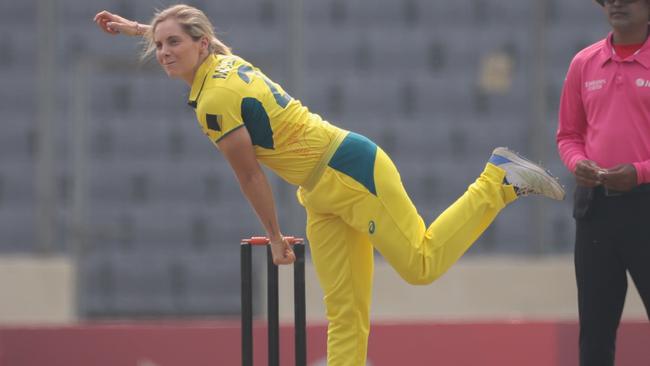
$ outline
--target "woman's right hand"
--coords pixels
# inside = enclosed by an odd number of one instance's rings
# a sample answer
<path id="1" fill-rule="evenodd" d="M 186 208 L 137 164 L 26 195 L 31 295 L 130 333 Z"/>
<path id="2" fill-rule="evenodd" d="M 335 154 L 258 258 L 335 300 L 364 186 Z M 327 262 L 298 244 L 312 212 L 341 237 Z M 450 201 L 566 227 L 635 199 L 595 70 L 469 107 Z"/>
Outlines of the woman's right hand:
<path id="1" fill-rule="evenodd" d="M 283 265 L 290 264 L 294 263 L 296 259 L 295 254 L 286 238 L 281 237 L 278 239 L 270 240 L 270 245 L 274 264 L 279 265 Z"/>
<path id="2" fill-rule="evenodd" d="M 117 15 L 104 10 L 95 15 L 94 22 L 105 32 L 113 35 L 122 34 L 133 36 L 142 35 L 147 26 L 141 25 L 134 21 L 129 20 Z"/>

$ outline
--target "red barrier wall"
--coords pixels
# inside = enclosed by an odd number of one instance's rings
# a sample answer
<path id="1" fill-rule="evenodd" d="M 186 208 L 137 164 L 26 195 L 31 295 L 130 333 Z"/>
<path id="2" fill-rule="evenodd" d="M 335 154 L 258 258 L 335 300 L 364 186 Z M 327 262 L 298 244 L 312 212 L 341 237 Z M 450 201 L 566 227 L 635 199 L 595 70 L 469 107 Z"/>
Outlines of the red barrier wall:
<path id="1" fill-rule="evenodd" d="M 197 323 L 131 324 L 94 324 L 64 327 L 32 327 L 0 328 L 0 366 L 189 366 L 240 365 L 240 335 L 238 322 L 195 322 Z M 418 365 L 473 366 L 477 365 L 490 366 L 577 366 L 577 324 L 568 322 L 491 322 L 487 323 L 374 323 L 369 346 L 369 360 L 372 366 Z M 623 324 L 619 332 L 617 366 L 650 365 L 650 325 L 645 322 Z M 324 325 L 310 325 L 308 331 L 308 359 L 311 366 L 324 366 L 326 330 Z M 283 326 L 281 330 L 282 365 L 293 365 L 293 335 L 291 327 Z M 255 353 L 256 365 L 266 365 L 266 329 L 260 322 L 255 329 Z"/>

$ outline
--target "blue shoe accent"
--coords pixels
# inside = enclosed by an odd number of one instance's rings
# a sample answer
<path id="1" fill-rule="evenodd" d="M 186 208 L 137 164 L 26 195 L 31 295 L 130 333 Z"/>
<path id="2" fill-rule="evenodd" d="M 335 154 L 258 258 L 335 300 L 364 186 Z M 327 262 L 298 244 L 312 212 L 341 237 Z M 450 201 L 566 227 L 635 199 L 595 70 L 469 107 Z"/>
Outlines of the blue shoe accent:
<path id="1" fill-rule="evenodd" d="M 498 166 L 506 163 L 510 163 L 512 161 L 502 156 L 493 154 L 490 158 L 488 162 L 493 164 L 494 165 Z"/>
<path id="2" fill-rule="evenodd" d="M 541 166 L 510 150 L 504 147 L 498 147 L 494 149 L 488 163 L 494 164 L 505 171 L 504 184 L 512 185 L 517 196 L 525 196 L 531 194 L 535 194 L 542 195 L 557 200 L 562 200 L 565 196 L 565 192 L 559 181 Z"/>

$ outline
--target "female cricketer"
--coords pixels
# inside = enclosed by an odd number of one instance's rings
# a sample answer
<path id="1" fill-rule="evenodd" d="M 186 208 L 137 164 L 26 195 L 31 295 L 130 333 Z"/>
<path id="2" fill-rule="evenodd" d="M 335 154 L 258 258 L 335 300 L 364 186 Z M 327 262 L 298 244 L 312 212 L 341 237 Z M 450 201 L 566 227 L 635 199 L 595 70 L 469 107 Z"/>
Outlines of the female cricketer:
<path id="1" fill-rule="evenodd" d="M 271 189 L 260 162 L 289 183 L 298 186 L 297 197 L 306 210 L 306 230 L 313 262 L 324 294 L 328 323 L 328 366 L 365 365 L 370 324 L 370 309 L 373 268 L 373 248 L 377 249 L 403 279 L 412 284 L 428 284 L 440 276 L 463 255 L 506 205 L 520 196 L 537 193 L 557 200 L 564 199 L 564 191 L 555 178 L 539 166 L 505 148 L 496 148 L 482 173 L 463 195 L 427 227 L 404 189 L 397 169 L 383 150 L 364 136 L 336 127 L 310 111 L 249 62 L 232 54 L 230 49 L 216 37 L 211 23 L 202 11 L 186 5 L 175 5 L 156 13 L 149 25 L 143 25 L 103 10 L 93 18 L 98 26 L 107 33 L 143 37 L 148 44 L 145 55 L 153 54 L 169 77 L 182 79 L 191 87 L 188 104 L 195 110 L 200 127 L 233 168 L 243 193 L 254 209 L 270 239 L 274 262 L 278 264 L 291 264 L 295 259 L 292 249 L 282 237 Z"/>

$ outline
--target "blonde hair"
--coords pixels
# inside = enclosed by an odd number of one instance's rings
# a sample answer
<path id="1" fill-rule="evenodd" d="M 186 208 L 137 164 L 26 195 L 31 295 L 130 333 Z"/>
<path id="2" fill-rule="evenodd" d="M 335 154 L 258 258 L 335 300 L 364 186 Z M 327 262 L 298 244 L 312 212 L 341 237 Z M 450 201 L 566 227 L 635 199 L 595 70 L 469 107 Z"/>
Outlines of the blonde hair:
<path id="1" fill-rule="evenodd" d="M 174 18 L 180 25 L 186 34 L 196 41 L 204 37 L 208 38 L 209 44 L 208 49 L 209 53 L 214 54 L 231 55 L 231 48 L 226 45 L 216 37 L 212 23 L 202 11 L 194 7 L 184 4 L 178 4 L 156 12 L 150 23 L 150 27 L 144 35 L 145 44 L 142 56 L 143 60 L 148 58 L 155 52 L 156 48 L 153 37 L 156 26 L 161 22 L 170 18 Z"/>

